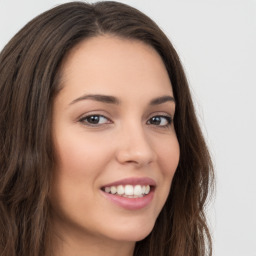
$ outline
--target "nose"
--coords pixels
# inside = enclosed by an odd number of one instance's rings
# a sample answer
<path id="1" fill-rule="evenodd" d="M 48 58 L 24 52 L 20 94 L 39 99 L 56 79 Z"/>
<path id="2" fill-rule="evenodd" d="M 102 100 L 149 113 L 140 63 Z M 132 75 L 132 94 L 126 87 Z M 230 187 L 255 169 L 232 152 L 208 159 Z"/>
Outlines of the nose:
<path id="1" fill-rule="evenodd" d="M 133 164 L 137 168 L 139 168 L 150 164 L 156 159 L 156 155 L 152 144 L 149 137 L 144 130 L 142 126 L 130 125 L 129 128 L 123 129 L 119 137 L 118 144 L 118 149 L 116 155 L 117 161 L 122 164 Z"/>

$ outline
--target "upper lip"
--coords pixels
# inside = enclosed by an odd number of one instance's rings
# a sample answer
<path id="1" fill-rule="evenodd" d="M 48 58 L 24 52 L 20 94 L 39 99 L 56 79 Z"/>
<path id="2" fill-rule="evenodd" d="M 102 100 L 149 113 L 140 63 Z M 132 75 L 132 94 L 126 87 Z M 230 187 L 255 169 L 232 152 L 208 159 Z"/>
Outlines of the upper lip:
<path id="1" fill-rule="evenodd" d="M 156 182 L 151 178 L 147 177 L 130 177 L 132 178 L 127 178 L 123 179 L 110 183 L 107 184 L 101 187 L 108 187 L 120 185 L 145 185 L 156 186 Z"/>

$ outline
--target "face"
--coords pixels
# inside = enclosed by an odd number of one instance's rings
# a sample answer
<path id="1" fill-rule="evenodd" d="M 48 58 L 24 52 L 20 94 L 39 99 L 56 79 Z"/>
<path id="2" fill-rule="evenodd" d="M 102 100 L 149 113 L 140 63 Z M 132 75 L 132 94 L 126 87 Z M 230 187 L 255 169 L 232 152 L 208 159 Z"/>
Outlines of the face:
<path id="1" fill-rule="evenodd" d="M 81 43 L 72 50 L 65 60 L 62 69 L 61 90 L 54 101 L 53 122 L 53 134 L 57 159 L 57 166 L 54 172 L 52 189 L 50 198 L 53 210 L 53 220 L 56 227 L 64 234 L 84 236 L 119 241 L 137 241 L 142 239 L 150 233 L 170 191 L 171 182 L 179 161 L 179 146 L 173 124 L 175 109 L 172 87 L 165 67 L 160 57 L 154 49 L 142 42 L 109 36 L 99 36 L 87 40 Z"/>

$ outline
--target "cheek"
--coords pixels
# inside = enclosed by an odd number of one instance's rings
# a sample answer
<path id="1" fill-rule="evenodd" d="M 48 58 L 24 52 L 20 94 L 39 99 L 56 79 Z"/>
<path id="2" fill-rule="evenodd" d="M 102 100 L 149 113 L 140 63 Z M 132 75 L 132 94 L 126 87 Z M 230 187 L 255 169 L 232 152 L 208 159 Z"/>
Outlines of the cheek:
<path id="1" fill-rule="evenodd" d="M 108 159 L 108 147 L 106 143 L 101 143 L 93 136 L 85 136 L 80 133 L 69 135 L 66 132 L 65 136 L 58 135 L 58 140 L 56 144 L 56 149 L 58 157 L 58 169 L 63 173 L 64 171 L 66 175 L 72 175 L 72 178 L 81 178 L 81 176 L 88 176 L 89 179 L 96 176 L 100 171 Z"/>
<path id="2" fill-rule="evenodd" d="M 174 136 L 167 140 L 160 146 L 159 147 L 158 153 L 159 163 L 161 167 L 161 169 L 163 173 L 166 178 L 169 177 L 171 180 L 177 168 L 179 162 L 180 154 L 180 149 L 178 141 L 176 137 L 177 136 Z"/>
<path id="3" fill-rule="evenodd" d="M 180 154 L 180 150 L 178 141 L 176 137 L 174 137 L 169 140 L 168 140 L 159 147 L 158 154 L 159 164 L 162 175 L 162 181 L 161 179 L 162 188 L 161 192 L 162 194 L 161 198 L 162 198 L 161 202 L 163 206 L 169 194 L 173 177 L 176 171 L 179 162 Z"/>
<path id="4" fill-rule="evenodd" d="M 57 212 L 59 216 L 64 216 L 64 218 L 69 219 L 71 215 L 75 222 L 79 223 L 81 221 L 78 213 L 84 212 L 88 205 L 92 205 L 92 203 L 96 201 L 95 194 L 98 190 L 97 177 L 101 175 L 104 171 L 104 167 L 110 158 L 108 148 L 106 143 L 100 143 L 95 136 L 87 136 L 82 132 L 66 132 L 59 132 L 55 142 L 55 149 L 57 153 L 57 160 L 56 169 L 53 175 L 53 184 L 51 194 L 51 200 L 55 212 Z"/>

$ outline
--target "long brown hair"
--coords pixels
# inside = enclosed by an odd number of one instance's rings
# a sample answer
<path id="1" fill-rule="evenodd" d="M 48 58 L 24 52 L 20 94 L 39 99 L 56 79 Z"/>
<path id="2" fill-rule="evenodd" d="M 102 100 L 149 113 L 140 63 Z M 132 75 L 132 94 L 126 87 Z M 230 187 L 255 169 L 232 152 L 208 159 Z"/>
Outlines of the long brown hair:
<path id="1" fill-rule="evenodd" d="M 0 256 L 42 256 L 49 255 L 46 250 L 49 246 L 50 233 L 49 228 L 50 205 L 48 199 L 51 181 L 51 172 L 54 167 L 55 159 L 51 133 L 52 108 L 54 99 L 59 90 L 58 86 L 61 75 L 61 66 L 63 59 L 72 48 L 84 39 L 103 34 L 110 34 L 121 37 L 139 40 L 152 46 L 162 58 L 169 75 L 173 88 L 174 96 L 176 100 L 176 112 L 174 120 L 174 124 L 180 146 L 180 161 L 172 183 L 170 194 L 159 216 L 151 233 L 143 240 L 136 243 L 134 255 L 139 256 L 171 256 L 198 256 L 211 255 L 211 239 L 205 216 L 205 206 L 213 179 L 213 170 L 210 157 L 200 129 L 198 124 L 185 75 L 177 53 L 165 35 L 153 21 L 141 12 L 127 5 L 115 2 L 101 2 L 93 4 L 88 4 L 80 2 L 71 2 L 54 8 L 42 14 L 31 21 L 20 31 L 13 38 L 0 53 L 0 208 Z"/>

